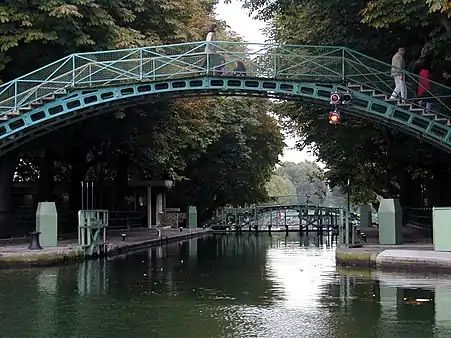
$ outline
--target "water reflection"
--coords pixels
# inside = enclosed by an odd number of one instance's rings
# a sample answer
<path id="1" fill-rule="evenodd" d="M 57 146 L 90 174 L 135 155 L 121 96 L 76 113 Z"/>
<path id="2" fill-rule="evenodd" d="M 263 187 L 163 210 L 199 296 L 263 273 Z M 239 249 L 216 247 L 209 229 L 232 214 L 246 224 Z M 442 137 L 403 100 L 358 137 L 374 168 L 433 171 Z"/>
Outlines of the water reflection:
<path id="1" fill-rule="evenodd" d="M 451 332 L 451 279 L 447 276 L 399 274 L 380 272 L 363 272 L 357 273 L 351 270 L 341 270 L 339 288 L 332 284 L 324 298 L 336 301 L 335 313 L 342 319 L 348 328 L 348 337 L 360 337 L 363 333 L 370 337 L 403 337 L 410 329 L 412 337 L 449 337 Z M 347 311 L 348 315 L 342 315 Z"/>
<path id="2" fill-rule="evenodd" d="M 102 261 L 90 261 L 56 268 L 0 270 L 0 325 L 2 329 L 1 337 L 109 337 L 113 334 L 124 338 L 147 337 L 320 337 L 422 337 L 451 337 L 451 278 L 445 277 L 391 274 L 376 272 L 348 270 L 335 270 L 334 245 L 330 238 L 320 238 L 314 233 L 307 236 L 276 234 L 225 235 L 187 241 Z"/>

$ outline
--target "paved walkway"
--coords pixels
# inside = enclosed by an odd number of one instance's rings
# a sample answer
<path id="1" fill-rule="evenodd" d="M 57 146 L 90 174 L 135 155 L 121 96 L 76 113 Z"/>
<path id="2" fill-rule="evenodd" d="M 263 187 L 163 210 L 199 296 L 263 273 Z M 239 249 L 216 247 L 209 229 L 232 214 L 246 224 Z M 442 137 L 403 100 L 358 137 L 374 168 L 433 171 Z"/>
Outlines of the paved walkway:
<path id="1" fill-rule="evenodd" d="M 71 239 L 58 241 L 58 247 L 47 247 L 42 250 L 28 250 L 28 244 L 23 243 L 15 244 L 0 245 L 0 268 L 22 265 L 31 266 L 38 265 L 48 265 L 77 260 L 83 260 L 86 258 L 83 251 L 78 246 L 77 240 Z M 129 251 L 147 247 L 160 245 L 193 237 L 201 236 L 210 233 L 210 229 L 204 229 L 200 228 L 194 229 L 184 229 L 181 231 L 178 229 L 163 229 L 159 239 L 155 230 L 141 229 L 134 229 L 130 231 L 125 230 L 113 232 L 107 235 L 106 252 L 109 257 Z M 126 232 L 127 236 L 126 239 L 122 241 L 121 234 Z"/>
<path id="2" fill-rule="evenodd" d="M 451 273 L 451 252 L 435 252 L 430 238 L 425 237 L 424 232 L 414 229 L 408 228 L 403 230 L 404 243 L 400 245 L 378 245 L 378 229 L 368 229 L 362 230 L 368 234 L 368 243 L 359 248 L 351 248 L 341 247 L 336 249 L 336 260 L 338 265 L 350 267 L 355 267 L 376 268 L 382 270 L 428 271 L 439 273 Z"/>

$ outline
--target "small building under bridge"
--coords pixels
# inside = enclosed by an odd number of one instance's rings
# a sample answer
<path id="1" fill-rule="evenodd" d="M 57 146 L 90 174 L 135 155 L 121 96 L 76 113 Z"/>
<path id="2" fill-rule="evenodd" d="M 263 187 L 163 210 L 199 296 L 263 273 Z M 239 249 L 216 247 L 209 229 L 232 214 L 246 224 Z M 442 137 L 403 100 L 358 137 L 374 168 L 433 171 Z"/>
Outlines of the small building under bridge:
<path id="1" fill-rule="evenodd" d="M 166 208 L 166 193 L 173 186 L 173 181 L 154 180 L 156 181 L 142 181 L 130 183 L 119 192 L 114 182 L 106 182 L 100 187 L 94 182 L 83 182 L 84 186 L 82 190 L 82 182 L 80 182 L 80 191 L 76 201 L 71 201 L 68 185 L 59 184 L 55 186 L 53 195 L 58 214 L 58 233 L 72 233 L 77 231 L 77 213 L 84 203 L 85 208 L 109 210 L 109 228 L 121 228 L 144 227 L 155 228 L 159 226 L 167 226 L 178 227 L 186 222 L 186 205 L 179 208 Z M 9 212 L 5 212 L 11 227 L 8 236 L 20 237 L 26 235 L 35 229 L 36 223 L 36 209 L 39 201 L 37 183 L 14 183 L 12 193 L 12 208 Z M 121 194 L 120 200 L 116 197 Z"/>

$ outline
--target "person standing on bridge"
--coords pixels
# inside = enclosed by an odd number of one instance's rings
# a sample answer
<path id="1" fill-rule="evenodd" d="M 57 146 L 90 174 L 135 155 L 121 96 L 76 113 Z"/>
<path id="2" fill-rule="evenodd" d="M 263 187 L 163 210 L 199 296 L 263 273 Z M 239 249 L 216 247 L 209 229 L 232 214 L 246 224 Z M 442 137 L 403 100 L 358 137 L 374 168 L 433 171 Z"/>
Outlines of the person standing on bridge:
<path id="1" fill-rule="evenodd" d="M 212 42 L 216 41 L 216 36 L 217 26 L 216 24 L 212 24 L 209 28 L 206 39 L 206 43 L 205 50 L 206 57 L 204 65 L 205 68 L 209 67 L 208 71 L 209 70 L 219 65 L 220 61 L 217 56 L 216 50 L 216 46 L 211 45 Z"/>
<path id="2" fill-rule="evenodd" d="M 400 96 L 403 103 L 407 96 L 407 91 L 404 72 L 405 68 L 405 62 L 404 58 L 405 52 L 405 48 L 399 48 L 397 53 L 393 56 L 392 61 L 391 75 L 394 79 L 395 87 L 390 99 L 396 99 Z"/>
<path id="3" fill-rule="evenodd" d="M 426 113 L 430 111 L 434 100 L 431 93 L 431 81 L 430 83 L 431 75 L 431 71 L 430 62 L 425 59 L 421 61 L 421 65 L 419 73 L 419 80 L 417 96 L 421 99 L 420 104 L 426 109 Z"/>

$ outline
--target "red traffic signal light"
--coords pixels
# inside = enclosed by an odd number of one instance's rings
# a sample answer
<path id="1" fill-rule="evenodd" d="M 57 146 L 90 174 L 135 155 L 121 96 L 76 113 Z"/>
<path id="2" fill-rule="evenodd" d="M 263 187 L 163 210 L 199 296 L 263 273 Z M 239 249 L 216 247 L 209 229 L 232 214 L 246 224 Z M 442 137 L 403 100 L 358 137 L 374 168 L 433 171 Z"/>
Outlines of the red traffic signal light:
<path id="1" fill-rule="evenodd" d="M 337 92 L 333 92 L 332 94 L 331 92 L 330 99 L 330 104 L 332 104 L 336 105 L 340 103 L 340 99 L 341 99 L 339 94 Z"/>
<path id="2" fill-rule="evenodd" d="M 340 121 L 340 114 L 336 111 L 332 112 L 330 112 L 329 117 L 328 116 L 329 123 L 334 124 L 338 124 Z"/>

